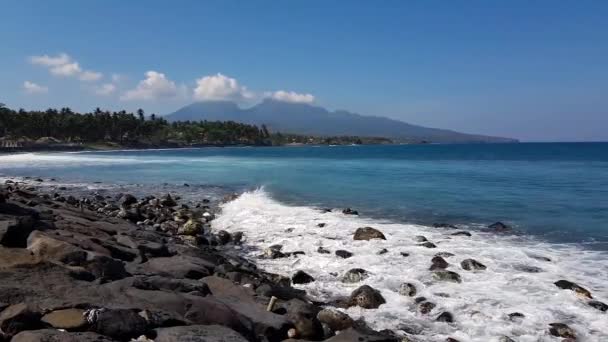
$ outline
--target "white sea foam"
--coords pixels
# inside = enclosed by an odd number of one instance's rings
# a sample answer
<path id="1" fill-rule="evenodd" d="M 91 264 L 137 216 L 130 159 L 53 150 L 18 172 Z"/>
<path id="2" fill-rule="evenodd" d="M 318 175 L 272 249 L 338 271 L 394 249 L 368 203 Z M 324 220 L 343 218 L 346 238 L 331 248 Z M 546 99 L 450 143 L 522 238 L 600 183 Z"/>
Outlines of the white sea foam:
<path id="1" fill-rule="evenodd" d="M 590 290 L 597 300 L 608 302 L 608 257 L 605 253 L 581 249 L 576 246 L 550 244 L 530 239 L 498 236 L 472 231 L 473 237 L 449 235 L 452 231 L 417 225 L 386 222 L 344 215 L 338 212 L 323 213 L 313 208 L 288 206 L 275 201 L 262 190 L 256 190 L 224 205 L 220 217 L 213 222 L 214 228 L 245 232 L 248 249 L 244 249 L 251 258 L 257 257 L 265 247 L 275 244 L 283 245 L 283 251 L 305 251 L 305 255 L 283 259 L 268 260 L 258 259 L 257 263 L 267 271 L 288 275 L 302 269 L 317 279 L 314 283 L 298 286 L 321 301 L 346 295 L 362 284 L 367 284 L 381 291 L 387 302 L 378 309 L 370 310 L 351 308 L 346 311 L 355 318 L 362 317 L 374 328 L 395 330 L 404 325 L 420 327 L 425 341 L 443 341 L 450 336 L 462 341 L 498 341 L 501 336 L 509 336 L 519 342 L 555 341 L 562 340 L 548 335 L 548 323 L 563 322 L 575 329 L 580 341 L 608 341 L 608 314 L 591 307 L 571 291 L 561 290 L 554 285 L 555 281 L 562 279 L 573 281 Z M 433 282 L 429 269 L 431 258 L 439 251 L 451 252 L 456 255 L 446 259 L 450 264 L 448 269 L 459 273 L 463 279 L 461 284 Z M 397 294 L 399 285 L 404 282 L 415 283 L 418 293 L 438 305 L 429 315 L 418 314 L 413 299 Z M 355 229 L 364 226 L 374 226 L 386 235 L 387 240 L 353 241 L 352 235 Z M 345 284 L 340 281 L 342 275 L 351 268 L 363 268 L 372 274 L 360 284 Z M 466 258 L 474 258 L 487 266 L 487 270 L 476 272 L 464 271 L 459 263 Z M 340 259 L 333 254 L 320 254 L 316 251 L 320 245 L 330 250 L 345 249 L 355 253 L 350 259 Z M 438 246 L 433 249 L 420 247 L 413 237 L 418 235 L 423 235 Z M 444 310 L 454 314 L 455 322 L 450 324 L 433 321 Z M 515 269 L 516 265 L 534 266 L 543 269 L 541 273 L 524 273 Z M 518 322 L 509 321 L 508 313 L 521 312 L 527 317 Z M 384 247 L 390 251 L 382 256 L 376 253 Z M 550 257 L 550 262 L 540 260 L 532 256 Z M 408 252 L 410 257 L 402 257 L 401 252 Z M 326 223 L 325 227 L 318 227 L 317 223 Z"/>

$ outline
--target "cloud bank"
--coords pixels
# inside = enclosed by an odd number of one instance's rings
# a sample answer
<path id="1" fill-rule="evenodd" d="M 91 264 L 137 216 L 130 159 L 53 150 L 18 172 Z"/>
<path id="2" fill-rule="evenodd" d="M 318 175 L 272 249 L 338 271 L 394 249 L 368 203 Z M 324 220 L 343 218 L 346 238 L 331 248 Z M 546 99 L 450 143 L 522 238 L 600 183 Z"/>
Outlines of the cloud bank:
<path id="1" fill-rule="evenodd" d="M 133 89 L 127 91 L 121 96 L 121 100 L 129 101 L 136 100 L 145 100 L 143 101 L 176 98 L 184 94 L 187 90 L 184 86 L 176 86 L 175 82 L 170 80 L 162 73 L 154 71 L 145 72 L 146 78 L 138 83 L 138 85 Z"/>
<path id="2" fill-rule="evenodd" d="M 314 103 L 315 97 L 311 94 L 305 93 L 307 94 L 302 94 L 291 91 L 278 90 L 278 91 L 267 93 L 267 97 L 278 101 L 294 103 Z"/>
<path id="3" fill-rule="evenodd" d="M 85 70 L 80 67 L 80 64 L 65 53 L 61 53 L 56 56 L 43 55 L 37 56 L 32 56 L 28 59 L 31 64 L 46 67 L 52 75 L 63 77 L 75 77 L 82 81 L 97 81 L 103 77 L 102 73 L 90 70 Z"/>
<path id="4" fill-rule="evenodd" d="M 42 86 L 30 81 L 25 81 L 23 84 L 23 88 L 26 93 L 31 94 L 43 94 L 48 92 L 48 87 Z"/>
<path id="5" fill-rule="evenodd" d="M 196 80 L 197 85 L 194 89 L 193 94 L 193 98 L 200 101 L 219 100 L 239 101 L 252 99 L 255 97 L 254 93 L 249 91 L 245 86 L 240 85 L 236 79 L 224 75 L 218 72 L 216 75 L 205 76 Z"/>

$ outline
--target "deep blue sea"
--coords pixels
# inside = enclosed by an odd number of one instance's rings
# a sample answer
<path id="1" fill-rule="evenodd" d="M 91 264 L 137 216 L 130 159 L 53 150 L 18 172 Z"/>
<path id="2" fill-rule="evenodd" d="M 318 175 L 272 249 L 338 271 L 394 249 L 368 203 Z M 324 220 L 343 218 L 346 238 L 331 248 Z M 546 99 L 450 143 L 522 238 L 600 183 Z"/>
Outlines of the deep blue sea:
<path id="1" fill-rule="evenodd" d="M 369 271 L 365 283 L 380 291 L 388 303 L 375 310 L 348 309 L 347 313 L 356 319 L 362 318 L 375 329 L 396 329 L 406 324 L 429 341 L 444 341 L 449 337 L 472 342 L 500 341 L 503 335 L 520 342 L 559 341 L 547 333 L 550 322 L 564 322 L 574 329 L 579 341 L 608 342 L 608 314 L 590 306 L 588 300 L 553 285 L 557 280 L 564 279 L 575 282 L 591 291 L 595 299 L 608 304 L 608 143 L 521 143 L 517 144 L 364 146 L 249 148 L 218 148 L 68 153 L 31 153 L 0 156 L 0 177 L 42 177 L 45 182 L 25 181 L 61 191 L 73 191 L 86 197 L 94 192 L 109 196 L 131 191 L 134 195 L 171 193 L 193 202 L 206 198 L 216 199 L 235 192 L 243 193 L 238 199 L 222 205 L 218 218 L 212 222 L 212 229 L 244 232 L 245 242 L 242 252 L 268 271 L 289 276 L 297 268 L 311 274 L 317 281 L 297 286 L 321 301 L 350 294 L 358 284 L 342 283 L 341 276 L 350 268 L 362 268 Z M 462 283 L 436 282 L 428 267 L 437 252 L 445 252 L 449 270 L 459 273 Z M 419 294 L 438 305 L 430 315 L 420 315 L 413 298 L 398 294 L 403 281 L 414 284 Z M 386 234 L 386 240 L 353 241 L 352 233 L 361 226 L 372 226 Z M 293 258 L 259 259 L 260 251 L 278 243 L 287 251 L 305 252 Z M 519 234 L 498 235 L 481 231 L 496 220 L 512 225 Z M 450 223 L 471 232 L 471 236 L 452 235 L 456 230 L 431 228 L 434 222 Z M 466 271 L 460 263 L 471 257 L 488 267 L 482 271 Z M 354 253 L 349 259 L 318 253 L 319 246 L 331 251 L 345 249 Z M 340 210 L 324 213 L 318 207 L 341 208 L 350 207 L 359 211 L 361 216 L 343 215 Z M 456 321 L 450 324 L 438 322 L 433 318 L 443 311 L 455 313 Z M 427 248 L 419 244 L 422 235 L 437 247 Z M 523 312 L 524 320 L 511 320 L 508 313 Z"/>
<path id="2" fill-rule="evenodd" d="M 262 187 L 275 199 L 288 204 L 357 209 L 362 215 L 405 222 L 427 224 L 443 222 L 484 226 L 498 220 L 513 225 L 519 232 L 539 236 L 550 241 L 583 243 L 592 249 L 608 249 L 608 143 L 521 143 L 515 144 L 432 145 L 227 148 L 32 154 L 0 156 L 0 175 L 55 177 L 59 180 L 80 183 L 138 184 L 152 186 L 181 186 L 184 182 L 196 188 L 214 187 L 216 192 L 240 191 Z"/>

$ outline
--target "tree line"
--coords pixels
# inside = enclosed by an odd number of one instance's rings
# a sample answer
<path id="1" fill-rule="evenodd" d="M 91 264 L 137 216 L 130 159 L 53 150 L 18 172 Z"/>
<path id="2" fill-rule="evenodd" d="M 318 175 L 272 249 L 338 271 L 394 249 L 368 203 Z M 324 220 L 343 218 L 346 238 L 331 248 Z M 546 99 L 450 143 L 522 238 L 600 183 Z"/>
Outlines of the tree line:
<path id="1" fill-rule="evenodd" d="M 192 122 L 169 122 L 163 118 L 154 114 L 146 115 L 142 109 L 137 110 L 135 114 L 124 111 L 104 111 L 98 108 L 88 113 L 76 113 L 69 108 L 51 109 L 41 111 L 11 110 L 0 103 L 0 137 L 7 139 L 26 139 L 35 140 L 46 137 L 57 139 L 64 143 L 89 143 L 112 142 L 124 145 L 163 145 L 169 143 L 180 145 L 194 145 L 198 144 L 211 145 L 271 145 L 270 134 L 265 126 L 260 127 L 230 121 L 224 122 L 210 122 L 206 121 Z"/>

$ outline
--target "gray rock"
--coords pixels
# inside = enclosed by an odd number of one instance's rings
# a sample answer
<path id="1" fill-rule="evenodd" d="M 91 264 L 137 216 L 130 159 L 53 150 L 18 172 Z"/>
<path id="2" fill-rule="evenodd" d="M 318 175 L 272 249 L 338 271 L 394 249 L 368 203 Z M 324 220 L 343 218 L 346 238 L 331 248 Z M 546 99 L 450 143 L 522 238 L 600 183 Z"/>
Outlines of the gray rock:
<path id="1" fill-rule="evenodd" d="M 383 233 L 378 230 L 371 227 L 362 227 L 364 228 L 359 228 L 355 231 L 354 236 L 354 240 L 366 240 L 379 239 L 386 240 L 386 239 Z"/>
<path id="2" fill-rule="evenodd" d="M 594 300 L 588 302 L 588 305 L 603 312 L 606 312 L 608 309 L 608 304 L 606 304 L 602 302 Z"/>
<path id="3" fill-rule="evenodd" d="M 459 274 L 455 272 L 451 271 L 437 271 L 433 272 L 433 277 L 435 280 L 442 281 L 447 281 L 452 282 L 461 283 L 461 278 Z"/>
<path id="4" fill-rule="evenodd" d="M 132 310 L 122 309 L 102 309 L 97 312 L 91 327 L 94 332 L 114 338 L 119 339 L 123 339 L 136 338 L 146 332 L 147 326 L 146 320 L 136 312 Z"/>
<path id="5" fill-rule="evenodd" d="M 347 283 L 356 283 L 361 281 L 365 279 L 369 276 L 367 271 L 363 269 L 359 268 L 354 268 L 346 272 L 342 278 L 342 282 Z"/>
<path id="6" fill-rule="evenodd" d="M 405 296 L 413 297 L 416 295 L 417 291 L 417 290 L 414 284 L 410 283 L 403 283 L 402 285 L 401 283 L 399 290 L 399 294 Z"/>
<path id="7" fill-rule="evenodd" d="M 367 285 L 363 285 L 357 289 L 352 292 L 349 299 L 349 306 L 357 306 L 368 309 L 374 309 L 378 307 L 386 302 L 380 292 Z"/>
<path id="8" fill-rule="evenodd" d="M 346 259 L 347 258 L 349 258 L 353 256 L 353 253 L 350 252 L 345 250 L 336 250 L 335 253 L 336 256 Z"/>
<path id="9" fill-rule="evenodd" d="M 430 265 L 430 269 L 431 271 L 445 269 L 449 266 L 447 265 L 449 265 L 447 261 L 440 256 L 434 256 L 431 261 L 432 263 L 431 267 Z"/>
<path id="10" fill-rule="evenodd" d="M 550 326 L 549 331 L 550 334 L 557 337 L 568 338 L 576 339 L 576 335 L 575 331 L 566 324 L 562 323 L 552 323 L 548 325 Z"/>
<path id="11" fill-rule="evenodd" d="M 5 335 L 12 336 L 24 330 L 33 330 L 42 328 L 42 324 L 40 320 L 42 316 L 41 311 L 38 307 L 32 304 L 24 303 L 21 303 L 12 305 L 3 310 L 0 314 L 0 329 Z"/>
<path id="12" fill-rule="evenodd" d="M 589 290 L 588 290 L 573 282 L 572 282 L 565 280 L 560 280 L 554 283 L 557 287 L 561 289 L 565 289 L 573 291 L 578 295 L 587 298 L 591 299 L 593 298 Z"/>
<path id="13" fill-rule="evenodd" d="M 436 321 L 441 322 L 451 323 L 454 322 L 454 318 L 452 314 L 449 312 L 442 312 L 436 319 Z"/>
<path id="14" fill-rule="evenodd" d="M 240 334 L 229 328 L 217 325 L 192 325 L 188 326 L 184 326 L 154 329 L 154 342 L 180 342 L 184 341 L 195 342 L 247 342 L 247 340 Z"/>
<path id="15" fill-rule="evenodd" d="M 419 246 L 429 248 L 436 248 L 436 245 L 433 243 L 429 241 L 422 243 L 417 246 Z"/>
<path id="16" fill-rule="evenodd" d="M 53 329 L 41 329 L 43 330 L 25 331 L 21 332 L 13 337 L 11 341 L 14 342 L 109 342 L 116 341 L 108 337 L 91 332 L 65 332 Z"/>
<path id="17" fill-rule="evenodd" d="M 311 276 L 307 273 L 301 270 L 298 270 L 292 277 L 292 283 L 295 284 L 306 284 L 315 281 L 314 277 Z"/>
<path id="18" fill-rule="evenodd" d="M 322 323 L 327 324 L 332 331 L 339 331 L 347 329 L 353 326 L 354 322 L 352 318 L 347 314 L 337 310 L 328 308 L 320 311 L 317 315 L 317 319 Z"/>

